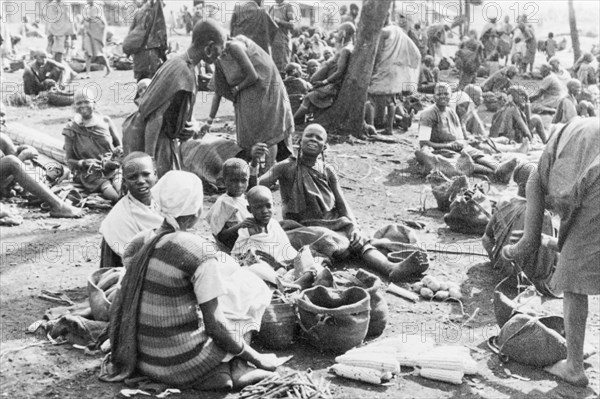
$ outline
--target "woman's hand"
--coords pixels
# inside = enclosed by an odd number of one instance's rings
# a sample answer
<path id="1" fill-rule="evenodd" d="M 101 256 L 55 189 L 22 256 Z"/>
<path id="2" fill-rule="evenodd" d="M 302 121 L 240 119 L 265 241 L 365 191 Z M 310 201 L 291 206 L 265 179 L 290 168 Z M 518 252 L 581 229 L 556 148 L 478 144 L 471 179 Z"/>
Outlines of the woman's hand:
<path id="1" fill-rule="evenodd" d="M 261 159 L 263 159 L 268 156 L 269 152 L 269 150 L 267 144 L 263 143 L 257 143 L 252 146 L 251 153 L 251 162 L 253 165 L 257 165 L 260 163 Z"/>
<path id="2" fill-rule="evenodd" d="M 515 230 L 513 231 L 512 231 L 510 236 L 509 239 L 509 244 L 512 245 L 516 244 L 522 238 L 524 234 L 524 231 L 522 230 Z"/>
<path id="3" fill-rule="evenodd" d="M 30 160 L 33 161 L 37 160 L 37 159 L 39 155 L 38 151 L 33 147 L 29 146 L 22 146 L 18 154 L 18 158 L 23 162 Z"/>
<path id="4" fill-rule="evenodd" d="M 241 90 L 238 84 L 231 89 L 231 93 L 232 93 L 234 99 L 237 100 L 237 98 Z"/>
<path id="5" fill-rule="evenodd" d="M 200 128 L 197 122 L 193 121 L 187 121 L 184 128 L 180 134 L 179 133 L 178 137 L 180 141 L 185 141 L 190 139 L 191 138 L 200 131 Z"/>
<path id="6" fill-rule="evenodd" d="M 358 228 L 354 228 L 350 235 L 350 247 L 354 250 L 358 250 L 363 246 L 365 241 L 363 233 Z"/>
<path id="7" fill-rule="evenodd" d="M 275 371 L 277 367 L 276 359 L 277 361 L 276 354 L 261 354 L 259 353 L 252 362 L 256 367 L 264 370 L 271 371 Z"/>
<path id="8" fill-rule="evenodd" d="M 104 170 L 110 172 L 115 170 L 119 168 L 120 167 L 120 163 L 116 161 L 106 161 L 104 165 Z"/>

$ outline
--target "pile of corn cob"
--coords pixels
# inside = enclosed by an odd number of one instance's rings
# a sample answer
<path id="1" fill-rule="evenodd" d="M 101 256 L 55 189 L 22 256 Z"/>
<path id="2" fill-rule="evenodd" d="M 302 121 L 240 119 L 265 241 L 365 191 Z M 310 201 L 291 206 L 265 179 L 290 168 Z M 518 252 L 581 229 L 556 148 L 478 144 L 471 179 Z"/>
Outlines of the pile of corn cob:
<path id="1" fill-rule="evenodd" d="M 385 377 L 390 376 L 399 372 L 399 366 L 412 367 L 416 369 L 415 374 L 427 378 L 455 384 L 461 384 L 464 375 L 477 374 L 477 363 L 471 358 L 469 349 L 463 346 L 443 346 L 435 347 L 430 343 L 421 341 L 419 336 L 405 336 L 394 338 L 387 338 L 358 349 L 354 349 L 335 359 L 338 363 L 329 369 L 339 375 L 375 384 L 385 383 Z"/>
<path id="2" fill-rule="evenodd" d="M 305 399 L 332 399 L 333 397 L 329 387 L 330 383 L 322 378 L 316 378 L 312 376 L 312 370 L 305 372 L 294 372 L 283 376 L 278 374 L 268 378 L 256 384 L 248 386 L 242 389 L 239 394 L 239 399 L 271 399 L 282 398 Z"/>
<path id="3" fill-rule="evenodd" d="M 335 358 L 336 364 L 329 368 L 330 371 L 339 376 L 363 382 L 374 384 L 381 384 L 387 382 L 392 379 L 394 375 L 399 373 L 400 369 L 400 365 L 396 358 L 396 348 L 378 347 L 367 346 L 362 348 L 356 348 L 349 351 L 342 355 Z"/>

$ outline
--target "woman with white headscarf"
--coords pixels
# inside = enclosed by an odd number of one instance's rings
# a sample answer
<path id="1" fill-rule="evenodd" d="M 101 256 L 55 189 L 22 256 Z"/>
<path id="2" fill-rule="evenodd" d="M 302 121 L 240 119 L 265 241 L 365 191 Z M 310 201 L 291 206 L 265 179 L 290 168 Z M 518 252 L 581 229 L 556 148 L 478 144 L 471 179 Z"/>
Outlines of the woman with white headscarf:
<path id="1" fill-rule="evenodd" d="M 263 313 L 270 301 L 271 293 L 267 286 L 256 276 L 239 267 L 232 258 L 218 251 L 214 244 L 186 231 L 194 226 L 202 214 L 203 194 L 202 182 L 196 175 L 181 171 L 169 171 L 152 189 L 153 198 L 165 220 L 158 229 L 140 233 L 131 243 L 123 255 L 126 271 L 121 290 L 111 308 L 110 333 L 112 352 L 105 360 L 100 378 L 105 381 L 118 382 L 130 377 L 136 370 L 157 381 L 184 388 L 207 389 L 225 389 L 238 388 L 269 376 L 275 367 L 271 356 L 258 353 L 248 345 L 251 331 L 259 328 Z M 247 362 L 252 363 L 256 368 L 250 367 Z"/>

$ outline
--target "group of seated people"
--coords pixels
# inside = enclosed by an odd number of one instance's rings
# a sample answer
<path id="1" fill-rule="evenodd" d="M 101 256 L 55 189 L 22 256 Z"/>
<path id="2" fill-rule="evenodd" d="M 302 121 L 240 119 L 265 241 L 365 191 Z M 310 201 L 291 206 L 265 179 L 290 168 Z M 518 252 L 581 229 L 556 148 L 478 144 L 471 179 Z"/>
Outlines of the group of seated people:
<path id="1" fill-rule="evenodd" d="M 122 287 L 122 300 L 110 311 L 115 313 L 111 361 L 101 379 L 117 381 L 130 375 L 132 367 L 159 381 L 201 389 L 238 388 L 270 375 L 275 366 L 269 356 L 259 354 L 249 346 L 253 331 L 258 329 L 262 313 L 270 301 L 270 291 L 262 281 L 250 276 L 237 264 L 252 250 L 264 255 L 273 264 L 290 268 L 298 254 L 280 223 L 274 219 L 274 202 L 270 187 L 277 182 L 280 188 L 283 220 L 296 226 L 327 228 L 347 239 L 347 249 L 335 254 L 331 260 L 335 262 L 350 256 L 357 257 L 368 267 L 398 282 L 422 273 L 428 266 L 427 254 L 416 250 L 402 262 L 394 263 L 375 247 L 361 230 L 349 204 L 344 196 L 335 169 L 325 162 L 323 154 L 328 135 L 322 126 L 312 123 L 305 128 L 297 155 L 276 164 L 262 176 L 258 176 L 261 151 L 254 151 L 251 163 L 233 157 L 223 164 L 223 176 L 226 189 L 204 217 L 202 182 L 196 175 L 181 171 L 170 171 L 158 181 L 151 156 L 141 152 L 130 153 L 122 162 L 123 183 L 127 191 L 103 221 L 100 230 L 103 237 L 102 267 L 125 264 L 127 271 Z M 191 229 L 201 217 L 205 218 L 214 238 L 212 242 L 184 231 Z M 312 269 L 295 282 L 302 286 L 310 285 L 318 277 Z M 133 317 L 140 322 L 134 331 L 128 330 L 124 323 Z M 233 322 L 244 323 L 244 334 L 236 334 L 231 327 Z M 166 295 L 164 289 L 179 286 L 178 296 Z M 194 342 L 182 341 L 182 330 L 197 338 Z M 135 339 L 137 343 L 136 357 L 132 354 L 128 339 Z M 187 303 L 198 303 L 201 313 L 192 312 Z M 160 351 L 157 345 L 154 330 L 161 331 Z M 139 304 L 139 311 L 131 312 L 130 304 Z M 157 324 L 156 316 L 171 315 Z M 138 281 L 145 281 L 138 292 L 135 287 Z M 152 305 L 161 302 L 160 310 Z"/>

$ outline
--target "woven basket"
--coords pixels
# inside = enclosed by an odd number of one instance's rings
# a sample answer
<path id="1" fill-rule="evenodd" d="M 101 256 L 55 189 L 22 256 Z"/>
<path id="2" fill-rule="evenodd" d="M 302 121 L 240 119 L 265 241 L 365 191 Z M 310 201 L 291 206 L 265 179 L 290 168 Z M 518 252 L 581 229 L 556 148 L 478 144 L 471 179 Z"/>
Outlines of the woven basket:
<path id="1" fill-rule="evenodd" d="M 272 349 L 284 349 L 293 344 L 296 333 L 296 317 L 294 305 L 278 291 L 275 290 L 271 303 L 266 309 L 262 319 L 260 331 L 257 337 L 265 347 Z"/>

